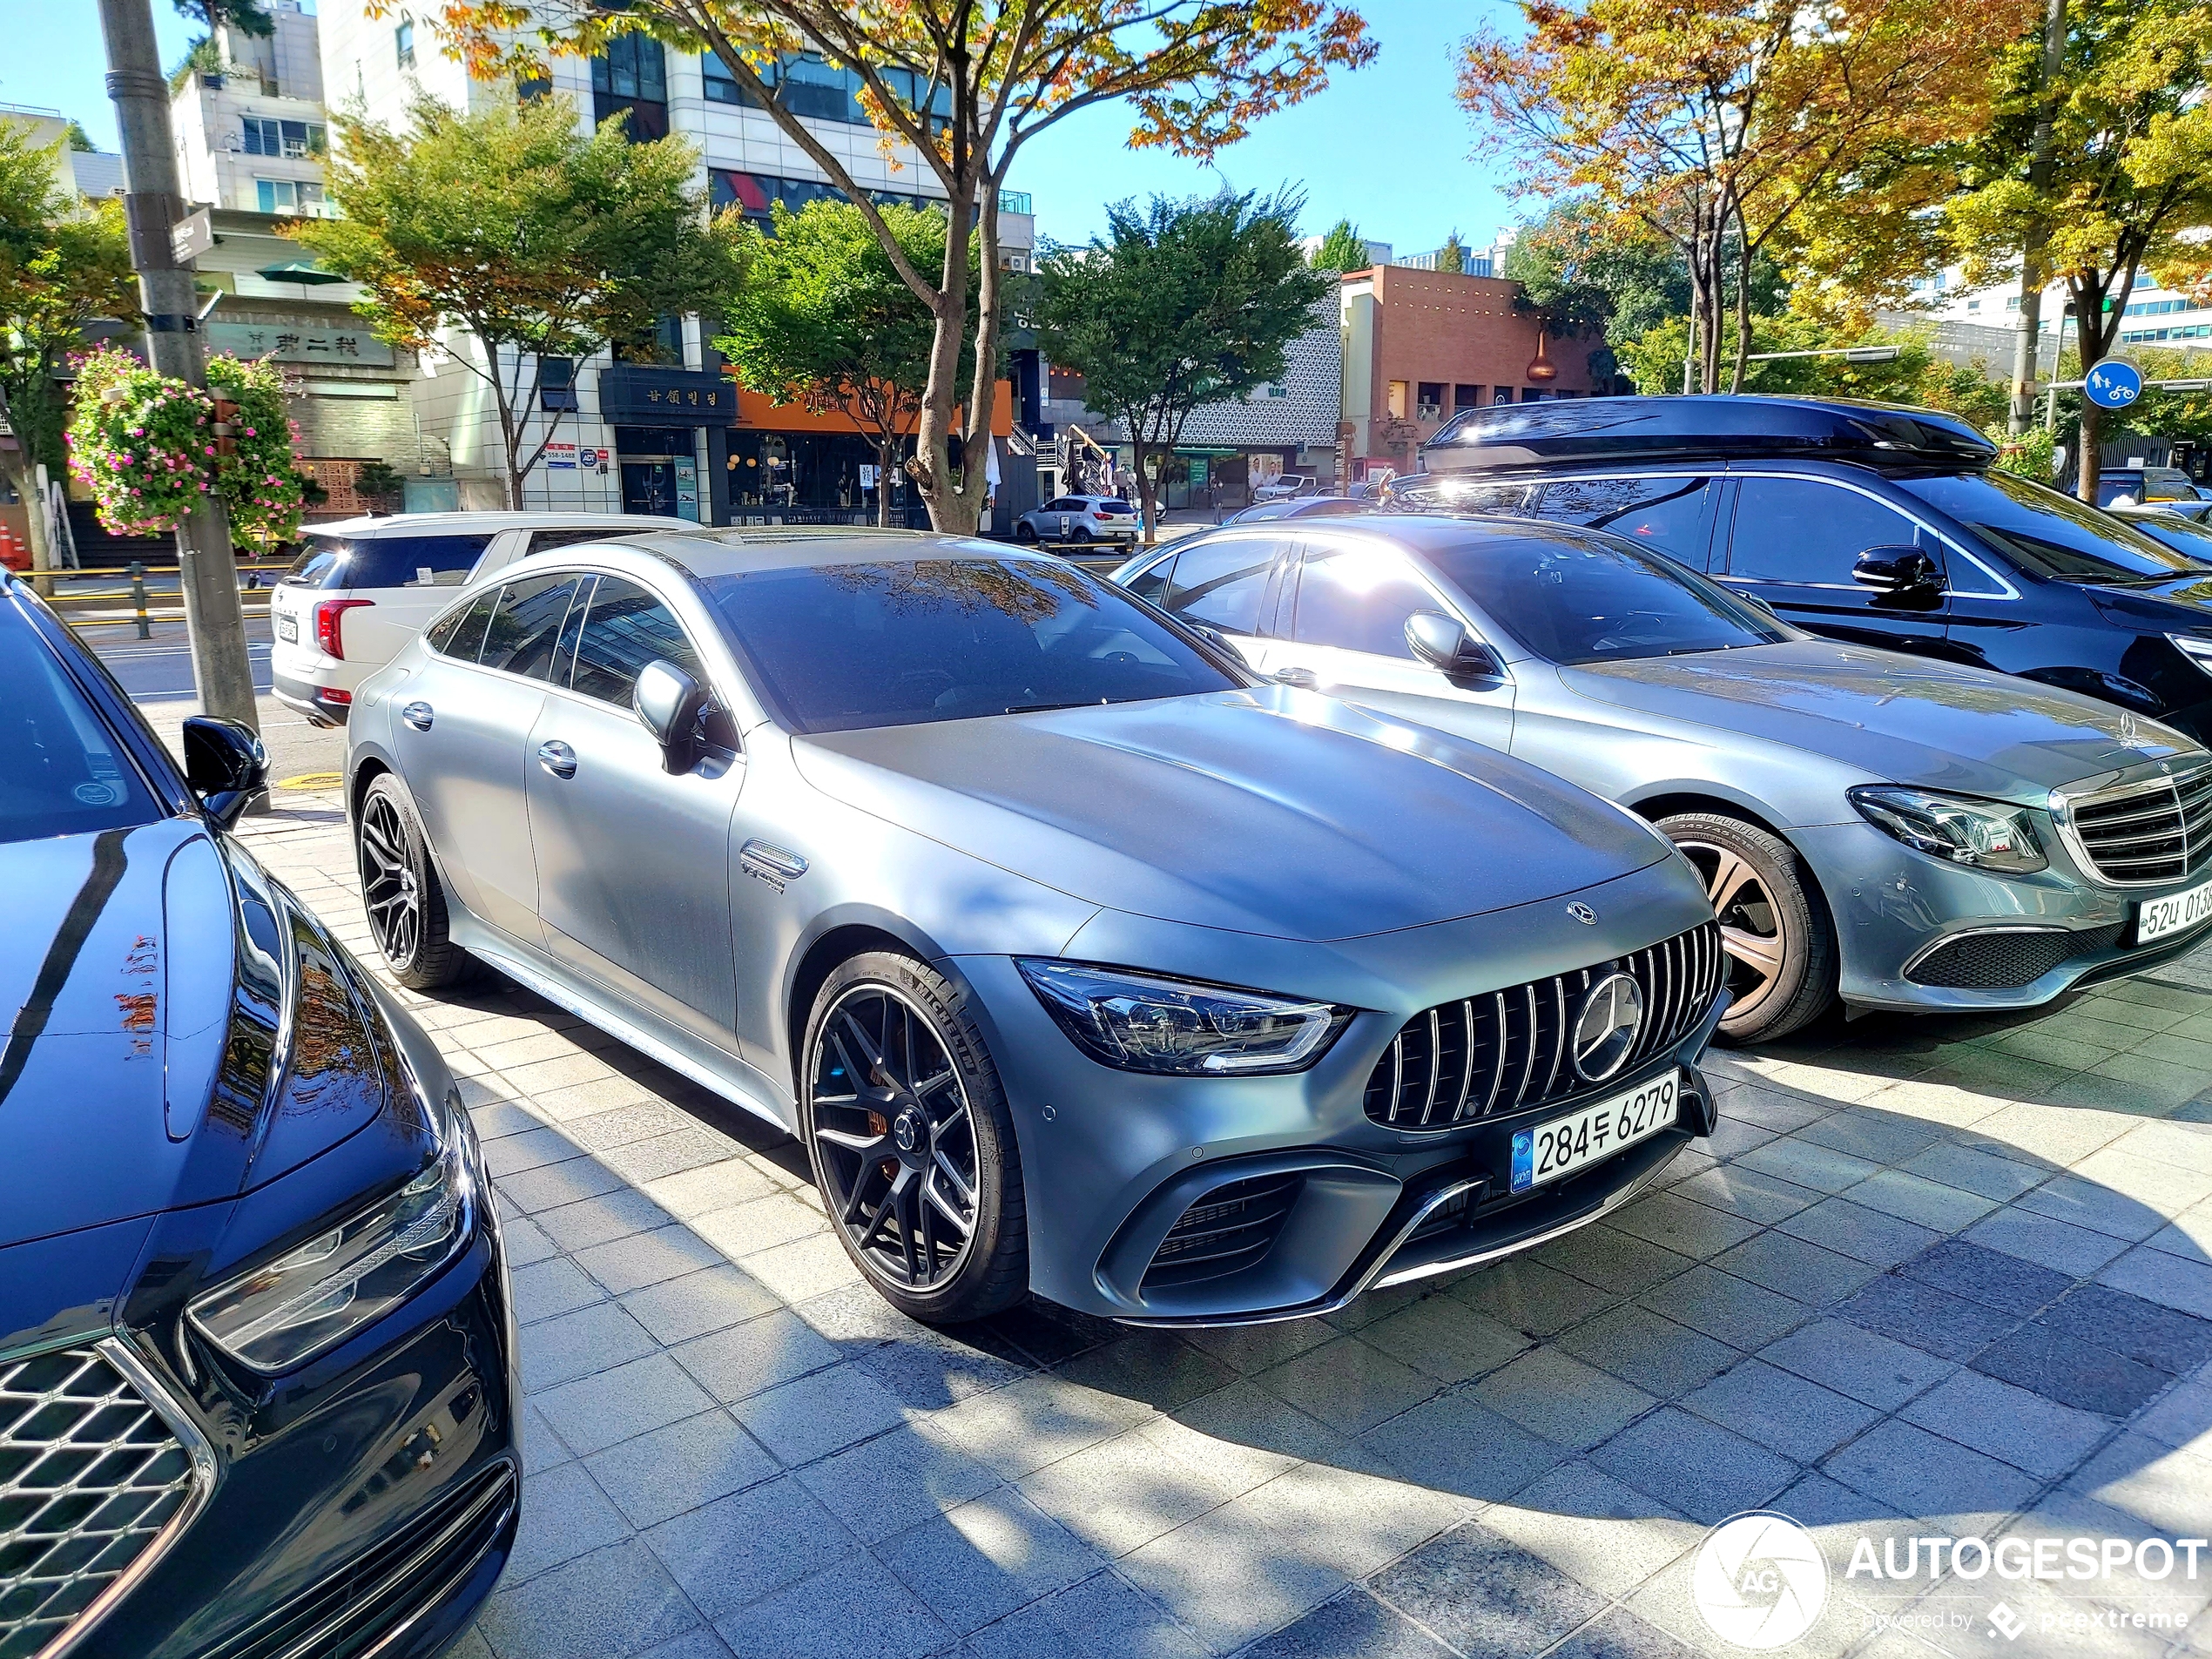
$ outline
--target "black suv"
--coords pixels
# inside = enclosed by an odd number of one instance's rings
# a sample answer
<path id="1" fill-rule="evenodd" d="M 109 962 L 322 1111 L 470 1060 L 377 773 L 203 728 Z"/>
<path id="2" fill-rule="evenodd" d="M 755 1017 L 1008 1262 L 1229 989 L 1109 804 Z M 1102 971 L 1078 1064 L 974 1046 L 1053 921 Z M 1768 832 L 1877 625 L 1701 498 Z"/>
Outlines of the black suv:
<path id="1" fill-rule="evenodd" d="M 2154 540 L 2115 516 L 1991 465 L 1996 448 L 1970 424 L 1938 412 L 1868 402 L 1728 396 L 1602 398 L 1467 410 L 1422 447 L 1423 470 L 1389 485 L 1391 504 L 1401 509 L 1534 516 L 1628 534 L 1765 604 L 1784 619 L 1817 633 L 1992 668 L 2097 697 L 2212 740 L 2212 566 Z"/>

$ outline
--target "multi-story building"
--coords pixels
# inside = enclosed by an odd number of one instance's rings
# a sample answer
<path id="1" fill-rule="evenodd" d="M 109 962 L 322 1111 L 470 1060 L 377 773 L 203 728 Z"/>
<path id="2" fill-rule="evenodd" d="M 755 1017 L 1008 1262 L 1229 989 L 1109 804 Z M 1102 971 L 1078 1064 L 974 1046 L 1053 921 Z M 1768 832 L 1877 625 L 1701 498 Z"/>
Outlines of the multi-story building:
<path id="1" fill-rule="evenodd" d="M 2148 347 L 2177 349 L 2212 348 L 2212 305 L 2190 293 L 2163 288 L 2146 272 L 2128 297 L 2116 343 L 2118 347 Z M 1967 287 L 1959 269 L 1953 268 L 1914 283 L 1914 294 L 1943 322 L 1977 324 L 2011 330 L 2017 323 L 2020 304 L 2017 280 L 1984 287 Z M 2060 345 L 2074 345 L 2072 321 L 2065 314 L 2070 300 L 2064 283 L 2054 283 L 2043 293 L 2039 324 L 2047 341 L 2056 335 Z"/>
<path id="2" fill-rule="evenodd" d="M 758 516 L 860 516 L 875 507 L 877 453 L 850 418 L 775 404 L 732 383 L 712 347 L 713 320 L 670 316 L 646 339 L 625 342 L 582 362 L 548 362 L 526 429 L 526 449 L 549 438 L 545 458 L 524 482 L 526 506 L 669 513 L 717 523 Z M 765 221 L 776 201 L 795 207 L 837 192 L 764 111 L 752 107 L 715 58 L 673 51 L 643 36 L 626 36 L 595 58 L 553 57 L 548 79 L 529 88 L 570 99 L 583 126 L 623 113 L 638 140 L 680 134 L 700 152 L 704 189 L 712 205 Z M 325 78 L 334 98 L 359 100 L 373 119 L 399 126 L 418 92 L 466 109 L 519 96 L 514 83 L 477 80 L 442 50 L 429 24 L 397 7 L 372 17 L 364 0 L 325 0 L 320 10 Z M 857 78 L 805 54 L 779 68 L 785 104 L 877 199 L 921 206 L 941 200 L 934 176 L 911 147 L 884 145 L 857 103 Z M 502 504 L 502 447 L 495 401 L 484 377 L 449 354 L 428 354 L 413 392 L 422 429 L 447 442 L 462 505 Z M 1035 244 L 1029 198 L 1010 191 L 1001 197 L 1000 226 L 1006 264 L 1026 269 Z M 1015 415 L 1010 388 L 1000 388 L 994 429 L 1010 435 Z M 447 349 L 482 363 L 477 342 L 456 334 Z"/>

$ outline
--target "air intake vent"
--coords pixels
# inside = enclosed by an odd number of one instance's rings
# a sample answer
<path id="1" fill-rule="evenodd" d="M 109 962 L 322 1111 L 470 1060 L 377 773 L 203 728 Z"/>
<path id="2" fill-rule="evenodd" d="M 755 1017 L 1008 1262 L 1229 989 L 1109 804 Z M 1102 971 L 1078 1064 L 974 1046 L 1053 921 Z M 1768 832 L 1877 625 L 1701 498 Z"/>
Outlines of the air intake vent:
<path id="1" fill-rule="evenodd" d="M 1224 1276 L 1258 1263 L 1272 1245 L 1303 1185 L 1303 1175 L 1291 1172 L 1247 1177 L 1212 1189 L 1190 1205 L 1172 1227 L 1156 1252 L 1142 1283 L 1145 1290 L 1188 1285 Z"/>
<path id="2" fill-rule="evenodd" d="M 2091 930 L 2013 930 L 1966 935 L 1946 941 L 1912 966 L 1905 975 L 1910 981 L 1930 988 L 1987 990 L 2014 989 L 2030 984 L 2068 960 L 2109 948 L 2117 942 L 2125 924 Z"/>
<path id="3" fill-rule="evenodd" d="M 2115 884 L 2143 885 L 2178 880 L 2212 862 L 2212 765 L 2177 777 L 2161 779 L 2069 801 L 2068 812 L 2078 847 L 2094 873 Z"/>
<path id="4" fill-rule="evenodd" d="M 1376 1063 L 1365 1091 L 1366 1115 L 1379 1123 L 1410 1130 L 1443 1130 L 1479 1118 L 1595 1092 L 1576 1075 L 1568 1052 L 1567 1036 L 1586 989 L 1611 971 L 1626 971 L 1635 980 L 1643 995 L 1644 1022 L 1622 1072 L 1676 1045 L 1705 1017 L 1722 984 L 1725 961 L 1716 925 L 1709 923 L 1626 957 L 1433 1008 L 1409 1019 Z"/>

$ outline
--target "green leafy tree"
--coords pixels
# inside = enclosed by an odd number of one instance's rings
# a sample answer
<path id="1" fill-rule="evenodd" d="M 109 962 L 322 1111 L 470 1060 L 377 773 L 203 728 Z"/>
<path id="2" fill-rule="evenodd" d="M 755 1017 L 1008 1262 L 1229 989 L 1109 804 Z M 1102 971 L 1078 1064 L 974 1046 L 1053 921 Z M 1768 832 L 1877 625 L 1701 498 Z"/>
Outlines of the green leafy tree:
<path id="1" fill-rule="evenodd" d="M 401 475 L 388 462 L 380 458 L 363 462 L 356 472 L 353 486 L 356 496 L 388 511 L 392 510 L 395 503 L 403 499 L 404 482 Z"/>
<path id="2" fill-rule="evenodd" d="M 1447 238 L 1438 252 L 1436 269 L 1440 272 L 1461 274 L 1466 273 L 1467 262 L 1466 251 L 1458 231 L 1454 229 L 1447 234 Z"/>
<path id="3" fill-rule="evenodd" d="M 1316 269 L 1339 273 L 1366 269 L 1373 263 L 1366 239 L 1348 218 L 1341 219 L 1325 233 L 1311 260 Z"/>
<path id="4" fill-rule="evenodd" d="M 521 507 L 524 481 L 559 429 L 558 411 L 530 438 L 545 358 L 578 359 L 651 330 L 657 315 L 707 308 L 738 287 L 743 274 L 736 215 L 710 219 L 696 181 L 698 153 L 680 138 L 631 144 L 617 117 L 582 137 L 572 105 L 553 96 L 463 114 L 426 95 L 411 106 L 407 131 L 396 132 L 354 113 L 335 117 L 340 141 L 328 169 L 328 192 L 343 216 L 294 222 L 285 233 L 368 292 L 355 307 L 383 340 L 417 350 L 442 349 L 454 331 L 472 338 L 452 351 L 455 361 L 488 385 L 499 416 L 508 504 Z"/>
<path id="5" fill-rule="evenodd" d="M 1288 344 L 1315 326 L 1314 307 L 1331 289 L 1330 279 L 1303 260 L 1295 235 L 1296 195 L 1224 194 L 1184 201 L 1157 196 L 1142 210 L 1131 199 L 1109 207 L 1107 234 L 1084 247 L 1052 246 L 1042 261 L 1037 311 L 1039 339 L 1049 358 L 1085 375 L 1087 402 L 1122 422 L 1136 451 L 1136 469 L 1148 537 L 1157 523 L 1157 469 L 1173 450 L 1191 413 L 1231 400 L 1285 374 Z"/>
<path id="6" fill-rule="evenodd" d="M 82 346 L 85 327 L 98 318 L 136 318 L 137 293 L 119 202 L 80 203 L 57 186 L 57 146 L 37 147 L 20 127 L 0 124 L 0 414 L 18 441 L 0 452 L 0 463 L 20 499 L 32 506 L 26 514 L 35 570 L 53 569 L 54 556 L 38 502 L 37 469 L 42 462 L 56 478 L 64 468 L 65 404 L 56 378 L 70 352 Z"/>
<path id="7" fill-rule="evenodd" d="M 816 411 L 842 413 L 873 437 L 879 456 L 878 522 L 891 523 L 891 477 L 921 410 L 935 334 L 935 318 L 905 284 L 859 209 L 848 202 L 824 199 L 793 212 L 779 203 L 773 209 L 772 234 L 745 226 L 738 251 L 748 273 L 741 288 L 721 305 L 725 333 L 713 341 L 747 388 Z M 941 212 L 887 206 L 879 211 L 909 261 L 920 269 L 942 266 L 948 222 Z"/>
<path id="8" fill-rule="evenodd" d="M 1969 280 L 1986 280 L 2018 267 L 2023 248 L 2037 250 L 2039 268 L 2063 281 L 2074 310 L 2074 348 L 2081 368 L 2092 368 L 2112 354 L 2137 277 L 2147 269 L 2169 286 L 2202 287 L 2212 276 L 2212 84 L 2202 0 L 2069 0 L 2065 44 L 2055 78 L 2045 79 L 2041 30 L 2026 31 L 1997 62 L 1997 117 L 1968 160 L 1965 188 L 1946 205 L 1947 224 L 1966 259 Z M 2082 410 L 2080 498 L 2095 500 L 2100 438 L 2110 418 L 2093 407 Z M 2033 176 L 2038 118 L 2048 114 L 2050 145 L 2040 183 Z"/>

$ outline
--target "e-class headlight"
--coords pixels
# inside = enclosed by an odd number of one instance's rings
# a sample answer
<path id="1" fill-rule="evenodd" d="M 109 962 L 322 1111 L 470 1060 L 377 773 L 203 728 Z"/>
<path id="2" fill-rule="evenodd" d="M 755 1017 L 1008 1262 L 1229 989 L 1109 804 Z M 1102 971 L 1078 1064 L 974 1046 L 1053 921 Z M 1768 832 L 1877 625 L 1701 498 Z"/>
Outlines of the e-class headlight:
<path id="1" fill-rule="evenodd" d="M 1892 786 L 1869 786 L 1847 791 L 1851 805 L 1872 824 L 1915 850 L 1956 863 L 2006 874 L 2028 873 L 2047 868 L 2047 861 L 2026 810 L 1999 803 Z"/>
<path id="2" fill-rule="evenodd" d="M 271 1372 L 289 1369 L 320 1353 L 403 1303 L 454 1257 L 466 1241 L 477 1198 L 470 1130 L 457 1103 L 453 1103 L 438 1156 L 411 1180 L 312 1240 L 193 1300 L 187 1308 L 192 1325 L 223 1352 L 257 1371 Z"/>
<path id="3" fill-rule="evenodd" d="M 1055 961 L 1016 958 L 1016 966 L 1056 1022 L 1090 1057 L 1118 1069 L 1169 1075 L 1244 1076 L 1293 1072 L 1312 1066 L 1351 1016 L 1352 1010 L 1328 1004 L 1157 976 L 1116 968 Z"/>

